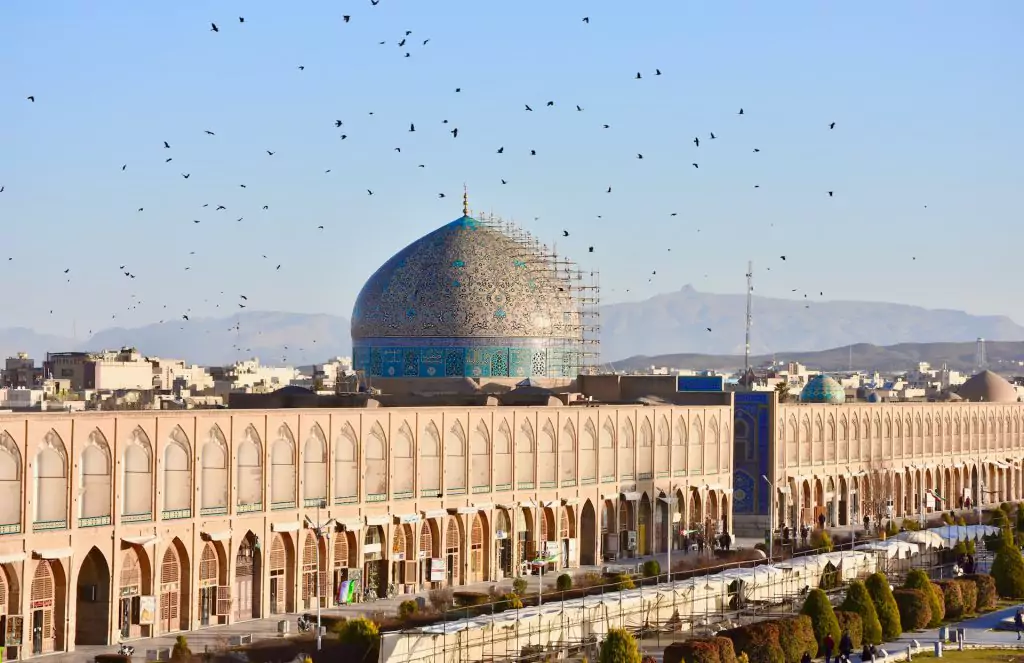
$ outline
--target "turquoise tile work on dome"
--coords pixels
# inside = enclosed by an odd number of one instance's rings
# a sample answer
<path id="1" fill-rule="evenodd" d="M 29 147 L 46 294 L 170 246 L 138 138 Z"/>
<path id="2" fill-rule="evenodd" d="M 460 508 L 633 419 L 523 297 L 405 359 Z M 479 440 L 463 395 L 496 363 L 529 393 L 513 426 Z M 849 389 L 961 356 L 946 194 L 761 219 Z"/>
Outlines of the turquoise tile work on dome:
<path id="1" fill-rule="evenodd" d="M 516 378 L 535 377 L 575 377 L 579 361 L 572 351 L 559 348 L 486 346 L 458 347 L 436 347 L 410 346 L 415 340 L 405 339 L 403 346 L 378 347 L 363 346 L 354 348 L 354 367 L 372 377 L 397 378 L 416 378 L 469 377 L 473 378 L 502 377 Z"/>
<path id="2" fill-rule="evenodd" d="M 845 401 L 845 391 L 841 384 L 829 376 L 821 374 L 810 379 L 802 391 L 800 397 L 801 402 L 812 403 L 843 404 Z"/>

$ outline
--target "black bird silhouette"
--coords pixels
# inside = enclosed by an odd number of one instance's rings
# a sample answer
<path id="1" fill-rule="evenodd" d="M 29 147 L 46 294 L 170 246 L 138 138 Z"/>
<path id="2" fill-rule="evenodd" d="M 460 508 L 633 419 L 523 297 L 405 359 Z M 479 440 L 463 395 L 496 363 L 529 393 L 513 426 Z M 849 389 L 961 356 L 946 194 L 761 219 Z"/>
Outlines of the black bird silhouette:
<path id="1" fill-rule="evenodd" d="M 240 184 L 240 187 L 243 188 L 247 188 L 245 184 Z"/>
<path id="2" fill-rule="evenodd" d="M 828 193 L 829 197 L 833 197 L 833 191 L 828 191 Z"/>
<path id="3" fill-rule="evenodd" d="M 453 135 L 453 138 L 457 138 L 458 136 L 458 129 L 457 127 L 450 131 L 450 133 Z"/>
<path id="4" fill-rule="evenodd" d="M 35 102 L 35 98 L 34 95 L 31 95 L 27 97 L 27 101 L 28 100 L 33 103 Z"/>
<path id="5" fill-rule="evenodd" d="M 461 87 L 459 87 L 455 89 L 456 94 L 461 92 Z"/>
<path id="6" fill-rule="evenodd" d="M 497 154 L 503 154 L 504 148 L 503 146 L 497 150 Z"/>
<path id="7" fill-rule="evenodd" d="M 709 327 L 708 327 L 705 329 L 709 332 L 710 332 L 713 330 Z"/>
<path id="8" fill-rule="evenodd" d="M 394 149 L 395 151 L 400 153 L 401 152 L 401 148 L 399 147 L 395 147 Z"/>
<path id="9" fill-rule="evenodd" d="M 245 21 L 244 17 L 239 17 L 239 21 L 240 23 L 244 23 Z"/>
<path id="10" fill-rule="evenodd" d="M 754 148 L 753 151 L 753 153 L 759 153 L 760 151 L 760 149 L 758 148 Z"/>
<path id="11" fill-rule="evenodd" d="M 563 230 L 563 237 L 568 237 L 570 234 L 567 230 Z"/>
<path id="12" fill-rule="evenodd" d="M 341 127 L 343 123 L 341 120 L 335 120 L 335 127 Z"/>
<path id="13" fill-rule="evenodd" d="M 144 208 L 140 207 L 139 209 L 138 207 L 138 212 L 142 212 Z"/>
<path id="14" fill-rule="evenodd" d="M 695 137 L 693 140 L 695 146 L 699 147 L 700 142 L 698 137 Z"/>
<path id="15" fill-rule="evenodd" d="M 266 151 L 269 156 L 272 156 L 276 153 L 268 150 Z"/>
<path id="16" fill-rule="evenodd" d="M 349 15 L 343 15 L 343 20 L 345 23 L 349 23 L 351 18 L 351 16 Z"/>
<path id="17" fill-rule="evenodd" d="M 555 102 L 553 101 L 548 101 L 546 104 L 547 107 L 551 107 L 555 105 Z"/>
<path id="18" fill-rule="evenodd" d="M 367 190 L 368 195 L 373 195 L 373 191 L 368 189 Z"/>
<path id="19" fill-rule="evenodd" d="M 407 52 L 404 57 L 408 58 L 411 57 L 411 54 Z"/>
<path id="20" fill-rule="evenodd" d="M 786 256 L 785 255 L 781 255 L 783 256 L 780 256 L 780 259 L 784 261 L 786 260 Z"/>
<path id="21" fill-rule="evenodd" d="M 593 253 L 594 252 L 594 248 L 595 247 L 591 246 L 587 248 L 589 253 Z"/>
<path id="22" fill-rule="evenodd" d="M 501 182 L 503 185 L 508 183 L 507 182 L 507 181 L 503 179 L 501 179 Z"/>
<path id="23" fill-rule="evenodd" d="M 186 179 L 188 179 L 190 176 L 190 174 L 188 174 L 182 173 L 182 177 Z"/>
<path id="24" fill-rule="evenodd" d="M 639 72 L 637 72 L 635 79 L 638 80 L 642 78 L 641 73 Z"/>
<path id="25" fill-rule="evenodd" d="M 226 207 L 222 205 L 218 205 L 215 209 L 215 211 L 224 210 L 228 209 Z"/>
<path id="26" fill-rule="evenodd" d="M 169 149 L 170 147 L 169 143 L 166 141 L 164 141 L 164 147 L 165 149 Z"/>
<path id="27" fill-rule="evenodd" d="M 268 205 L 264 205 L 262 209 L 264 210 L 268 210 L 269 208 L 269 206 Z"/>
<path id="28" fill-rule="evenodd" d="M 184 314 L 183 313 L 182 318 L 187 321 L 189 320 L 189 319 L 188 315 Z"/>
<path id="29" fill-rule="evenodd" d="M 407 40 L 403 38 L 398 44 L 399 47 L 403 47 L 405 45 L 406 41 Z"/>
<path id="30" fill-rule="evenodd" d="M 531 156 L 536 156 L 536 150 L 532 150 L 531 148 L 530 152 Z"/>
<path id="31" fill-rule="evenodd" d="M 590 19 L 588 18 L 590 17 L 583 17 L 582 20 L 583 23 L 589 24 Z"/>
<path id="32" fill-rule="evenodd" d="M 637 156 L 638 159 L 643 159 L 643 155 L 638 153 Z"/>
<path id="33" fill-rule="evenodd" d="M 445 194 L 443 193 L 439 193 L 438 196 L 438 198 L 445 198 Z"/>
<path id="34" fill-rule="evenodd" d="M 211 23 L 211 31 L 215 32 L 219 32 L 219 29 L 216 23 Z"/>
<path id="35" fill-rule="evenodd" d="M 379 4 L 380 0 L 370 0 L 372 6 L 375 6 Z"/>
<path id="36" fill-rule="evenodd" d="M 658 76 L 662 75 L 662 71 L 661 73 L 660 69 L 656 69 L 655 75 L 659 75 Z"/>
<path id="37" fill-rule="evenodd" d="M 693 167 L 695 168 L 699 168 L 699 167 L 698 163 L 692 163 Z"/>
<path id="38" fill-rule="evenodd" d="M 215 134 L 214 132 L 207 130 L 205 130 L 204 133 L 206 133 L 208 135 L 214 136 Z"/>
<path id="39" fill-rule="evenodd" d="M 532 111 L 533 109 L 527 104 L 525 104 L 525 110 L 528 111 Z"/>
<path id="40" fill-rule="evenodd" d="M 422 42 L 422 45 L 425 46 L 430 40 L 429 38 Z"/>
<path id="41" fill-rule="evenodd" d="M 297 66 L 298 70 L 303 71 L 305 67 L 302 65 Z"/>
<path id="42" fill-rule="evenodd" d="M 122 167 L 122 171 L 124 171 L 126 169 L 126 165 L 125 163 Z"/>
<path id="43" fill-rule="evenodd" d="M 716 137 L 714 133 L 712 132 L 710 132 L 710 139 L 715 139 Z"/>
<path id="44" fill-rule="evenodd" d="M 323 230 L 325 226 L 321 225 L 319 226 L 318 227 L 319 230 Z"/>
<path id="45" fill-rule="evenodd" d="M 415 125 L 411 123 L 410 125 L 409 132 L 415 132 Z"/>
<path id="46" fill-rule="evenodd" d="M 829 126 L 830 130 L 833 129 L 834 129 L 836 123 L 835 122 L 831 122 Z"/>
<path id="47" fill-rule="evenodd" d="M 580 105 L 576 105 L 577 112 L 578 111 L 583 111 L 583 110 Z"/>
<path id="48" fill-rule="evenodd" d="M 347 135 L 345 134 L 343 134 L 339 137 L 343 140 L 347 139 Z"/>
<path id="49" fill-rule="evenodd" d="M 606 124 L 605 125 L 604 123 L 603 128 L 606 129 L 610 128 L 610 125 Z"/>
<path id="50" fill-rule="evenodd" d="M 173 160 L 173 158 L 167 158 L 166 160 L 165 158 L 165 163 L 167 163 Z"/>
<path id="51" fill-rule="evenodd" d="M 406 30 L 404 34 L 406 35 L 404 36 L 408 36 L 412 34 L 412 31 L 410 30 Z"/>
<path id="52" fill-rule="evenodd" d="M 744 114 L 744 112 L 743 108 L 740 108 L 737 114 L 742 115 Z"/>

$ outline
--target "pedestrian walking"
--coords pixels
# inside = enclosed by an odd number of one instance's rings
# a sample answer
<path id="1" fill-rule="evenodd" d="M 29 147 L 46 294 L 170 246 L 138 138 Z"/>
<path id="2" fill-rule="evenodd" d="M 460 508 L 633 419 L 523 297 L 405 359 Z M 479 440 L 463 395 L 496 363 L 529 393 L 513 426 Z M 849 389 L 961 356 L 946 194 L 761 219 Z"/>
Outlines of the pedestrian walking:
<path id="1" fill-rule="evenodd" d="M 844 630 L 839 643 L 839 652 L 844 658 L 849 659 L 853 652 L 853 645 L 851 637 L 848 630 Z"/>
<path id="2" fill-rule="evenodd" d="M 1015 614 L 1014 620 L 1015 624 L 1015 628 L 1017 635 L 1018 640 L 1022 640 L 1022 629 L 1024 629 L 1024 608 L 1018 607 Z"/>
<path id="3" fill-rule="evenodd" d="M 830 633 L 826 635 L 822 642 L 822 647 L 825 657 L 825 663 L 831 663 L 832 653 L 835 646 L 835 642 Z"/>

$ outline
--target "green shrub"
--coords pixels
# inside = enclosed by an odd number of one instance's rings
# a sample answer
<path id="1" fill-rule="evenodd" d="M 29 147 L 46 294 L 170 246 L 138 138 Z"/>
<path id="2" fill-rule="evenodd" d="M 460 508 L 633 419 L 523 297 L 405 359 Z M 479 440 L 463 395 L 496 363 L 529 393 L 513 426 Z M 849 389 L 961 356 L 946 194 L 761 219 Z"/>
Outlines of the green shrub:
<path id="1" fill-rule="evenodd" d="M 885 528 L 886 538 L 890 538 L 894 537 L 899 534 L 899 529 L 896 524 L 894 520 L 890 520 Z"/>
<path id="2" fill-rule="evenodd" d="M 519 596 L 523 596 L 526 592 L 527 588 L 527 581 L 522 578 L 517 578 L 513 580 L 512 587 L 514 593 Z"/>
<path id="3" fill-rule="evenodd" d="M 926 572 L 919 569 L 914 569 L 908 573 L 904 587 L 908 589 L 916 589 L 924 592 L 929 602 L 931 618 L 927 626 L 934 627 L 939 626 L 944 618 L 944 599 L 941 589 L 935 586 L 931 581 Z"/>
<path id="4" fill-rule="evenodd" d="M 629 632 L 621 628 L 610 628 L 600 646 L 599 663 L 641 663 L 641 655 L 635 639 Z"/>
<path id="5" fill-rule="evenodd" d="M 720 663 L 737 663 L 737 656 L 731 639 L 725 637 L 717 636 L 710 639 L 715 643 L 718 648 L 719 659 Z"/>
<path id="6" fill-rule="evenodd" d="M 987 574 L 973 574 L 964 576 L 963 580 L 970 580 L 975 583 L 977 590 L 977 601 L 976 610 L 979 612 L 991 610 L 996 607 L 998 596 L 993 578 Z"/>
<path id="7" fill-rule="evenodd" d="M 886 576 L 880 572 L 876 572 L 867 579 L 865 585 L 875 607 L 882 630 L 882 637 L 885 642 L 897 639 L 902 633 L 899 611 L 892 593 L 890 585 Z"/>
<path id="8" fill-rule="evenodd" d="M 957 620 L 962 616 L 964 611 L 963 598 L 960 590 L 960 586 L 950 580 L 936 581 L 936 584 L 942 589 L 944 600 L 945 618 L 949 620 Z"/>
<path id="9" fill-rule="evenodd" d="M 818 645 L 814 650 L 820 655 L 824 654 L 820 649 L 820 644 L 827 635 L 831 634 L 833 639 L 837 644 L 841 634 L 839 628 L 838 622 L 835 616 L 833 608 L 827 596 L 823 590 L 815 588 L 811 590 L 801 610 L 801 614 L 810 617 L 813 630 L 814 640 Z"/>
<path id="10" fill-rule="evenodd" d="M 955 521 L 951 513 L 941 513 L 941 519 L 944 524 L 949 525 L 953 525 Z"/>
<path id="11" fill-rule="evenodd" d="M 572 576 L 566 573 L 563 573 L 557 577 L 556 582 L 556 586 L 557 590 L 562 591 L 567 591 L 571 589 L 573 585 L 573 581 Z"/>
<path id="12" fill-rule="evenodd" d="M 805 614 L 778 619 L 779 639 L 780 645 L 787 662 L 799 662 L 804 653 L 814 654 L 819 647 L 811 617 Z"/>
<path id="13" fill-rule="evenodd" d="M 1007 546 L 998 552 L 992 564 L 991 571 L 999 596 L 1003 598 L 1014 599 L 1024 598 L 1024 562 L 1020 550 L 1012 546 Z"/>
<path id="14" fill-rule="evenodd" d="M 973 539 L 966 544 L 966 550 L 967 554 L 972 555 L 976 555 L 977 552 L 976 543 Z"/>
<path id="15" fill-rule="evenodd" d="M 778 625 L 771 621 L 763 621 L 721 632 L 721 635 L 732 640 L 735 649 L 747 654 L 749 663 L 788 663 L 780 644 L 780 633 Z"/>
<path id="16" fill-rule="evenodd" d="M 643 562 L 642 567 L 642 575 L 646 578 L 655 577 L 660 574 L 660 565 L 658 561 L 653 559 Z"/>
<path id="17" fill-rule="evenodd" d="M 403 600 L 398 607 L 398 615 L 400 619 L 405 620 L 409 619 L 418 612 L 418 605 L 416 601 L 412 600 Z"/>
<path id="18" fill-rule="evenodd" d="M 872 599 L 864 583 L 857 580 L 852 582 L 847 590 L 846 596 L 840 607 L 841 610 L 855 613 L 860 616 L 862 623 L 862 637 L 864 642 L 870 644 L 882 644 L 882 628 Z"/>
<path id="19" fill-rule="evenodd" d="M 359 651 L 364 652 L 363 660 L 377 660 L 380 643 L 380 634 L 377 624 L 365 617 L 357 617 L 336 624 L 334 628 L 340 643 L 352 646 Z"/>
<path id="20" fill-rule="evenodd" d="M 959 586 L 963 602 L 963 615 L 974 615 L 977 611 L 977 606 L 978 594 L 977 585 L 971 580 L 957 579 L 953 581 Z"/>
<path id="21" fill-rule="evenodd" d="M 842 610 L 836 610 L 835 613 L 840 629 L 840 633 L 849 633 L 854 650 L 860 650 L 863 642 L 863 624 L 860 615 L 854 612 Z M 837 649 L 839 644 L 837 640 Z"/>
<path id="22" fill-rule="evenodd" d="M 171 654 L 171 661 L 190 661 L 192 657 L 192 653 L 189 647 L 187 639 L 184 635 L 178 635 L 173 646 Z"/>
<path id="23" fill-rule="evenodd" d="M 921 530 L 921 526 L 919 522 L 915 520 L 904 519 L 902 525 L 905 530 L 910 531 L 917 531 Z"/>
<path id="24" fill-rule="evenodd" d="M 985 547 L 986 551 L 996 553 L 1002 550 L 1006 545 L 1006 539 L 1001 535 L 991 535 L 984 538 Z"/>
<path id="25" fill-rule="evenodd" d="M 967 554 L 966 542 L 962 541 L 958 541 L 952 549 L 953 556 L 958 556 Z"/>
<path id="26" fill-rule="evenodd" d="M 693 638 L 685 641 L 672 643 L 664 651 L 663 663 L 721 663 L 718 646 L 711 638 Z"/>
<path id="27" fill-rule="evenodd" d="M 810 538 L 810 547 L 821 552 L 832 552 L 834 547 L 832 539 L 828 531 L 821 529 L 817 529 L 812 532 Z"/>
<path id="28" fill-rule="evenodd" d="M 962 516 L 957 516 L 955 520 L 955 524 L 959 526 L 966 526 L 966 522 L 965 518 L 961 515 Z"/>
<path id="29" fill-rule="evenodd" d="M 898 608 L 902 628 L 912 632 L 926 628 L 932 619 L 930 604 L 930 596 L 922 590 L 916 589 L 897 589 L 892 593 Z"/>
<path id="30" fill-rule="evenodd" d="M 507 593 L 502 595 L 501 595 L 497 603 L 496 609 L 502 611 L 512 609 L 523 609 L 523 604 L 520 596 L 514 593 Z"/>
<path id="31" fill-rule="evenodd" d="M 456 607 L 470 607 L 483 605 L 489 602 L 490 598 L 488 594 L 482 592 L 468 591 L 456 591 L 452 594 Z"/>
<path id="32" fill-rule="evenodd" d="M 626 573 L 621 573 L 613 576 L 611 580 L 617 590 L 627 590 L 634 589 L 635 585 L 631 575 Z"/>

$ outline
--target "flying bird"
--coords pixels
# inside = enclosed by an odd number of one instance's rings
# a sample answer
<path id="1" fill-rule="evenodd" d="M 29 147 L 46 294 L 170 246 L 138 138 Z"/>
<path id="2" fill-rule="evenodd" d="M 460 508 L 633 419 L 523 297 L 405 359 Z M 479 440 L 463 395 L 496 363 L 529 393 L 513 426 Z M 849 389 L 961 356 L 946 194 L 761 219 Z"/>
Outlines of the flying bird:
<path id="1" fill-rule="evenodd" d="M 582 18 L 582 22 L 586 24 L 589 24 L 590 20 L 588 16 Z"/>
<path id="2" fill-rule="evenodd" d="M 555 102 L 553 101 L 548 101 L 546 104 L 547 107 L 553 107 L 555 104 Z"/>
<path id="3" fill-rule="evenodd" d="M 656 69 L 655 75 L 659 76 L 662 75 L 662 71 L 661 73 L 660 69 Z"/>
<path id="4" fill-rule="evenodd" d="M 781 254 L 780 259 L 784 261 L 786 260 L 786 256 Z"/>
<path id="5" fill-rule="evenodd" d="M 423 46 L 428 45 L 426 44 L 430 41 L 429 37 L 428 39 L 425 39 L 422 43 Z"/>
<path id="6" fill-rule="evenodd" d="M 531 149 L 530 152 L 531 156 L 536 156 L 536 150 Z"/>
<path id="7" fill-rule="evenodd" d="M 214 136 L 215 134 L 214 132 L 207 130 L 205 130 L 204 133 L 211 136 Z"/>
<path id="8" fill-rule="evenodd" d="M 349 23 L 351 18 L 351 16 L 349 15 L 343 15 L 343 20 L 345 23 Z"/>
<path id="9" fill-rule="evenodd" d="M 367 189 L 367 191 L 368 195 L 372 196 L 373 195 L 373 191 L 369 189 Z"/>
<path id="10" fill-rule="evenodd" d="M 219 29 L 216 23 L 211 23 L 211 31 L 215 32 L 219 32 Z"/>
<path id="11" fill-rule="evenodd" d="M 714 133 L 712 132 L 710 132 L 710 139 L 716 139 L 716 137 Z"/>
<path id="12" fill-rule="evenodd" d="M 415 125 L 411 123 L 410 125 L 409 132 L 415 132 Z"/>
<path id="13" fill-rule="evenodd" d="M 829 197 L 833 197 L 833 191 L 828 191 L 828 193 Z"/>
<path id="14" fill-rule="evenodd" d="M 268 150 L 266 151 L 269 156 L 272 156 L 276 153 Z"/>
<path id="15" fill-rule="evenodd" d="M 31 95 L 27 97 L 27 101 L 28 100 L 33 103 L 35 102 L 35 98 L 34 95 Z"/>
<path id="16" fill-rule="evenodd" d="M 528 111 L 532 111 L 533 109 L 527 104 L 525 104 L 525 110 Z"/>
<path id="17" fill-rule="evenodd" d="M 637 72 L 635 79 L 638 80 L 640 80 L 642 77 L 641 73 L 639 72 Z"/>
<path id="18" fill-rule="evenodd" d="M 698 137 L 694 137 L 693 141 L 696 147 L 699 147 L 700 142 Z"/>
<path id="19" fill-rule="evenodd" d="M 190 176 L 190 174 L 188 174 L 182 173 L 182 177 L 186 179 L 188 179 Z"/>
<path id="20" fill-rule="evenodd" d="M 122 171 L 124 171 L 126 169 L 126 165 L 125 163 L 122 167 Z"/>
<path id="21" fill-rule="evenodd" d="M 303 71 L 305 67 L 302 65 L 297 66 L 298 70 Z"/>
<path id="22" fill-rule="evenodd" d="M 450 131 L 450 133 L 453 135 L 453 138 L 457 138 L 458 136 L 458 129 L 457 127 Z"/>
<path id="23" fill-rule="evenodd" d="M 445 194 L 443 193 L 438 193 L 438 198 L 445 198 Z"/>
<path id="24" fill-rule="evenodd" d="M 163 144 L 165 149 L 169 149 L 170 147 L 169 143 L 166 141 L 164 141 Z"/>
<path id="25" fill-rule="evenodd" d="M 744 112 L 743 108 L 740 108 L 737 114 L 739 115 L 743 115 L 744 113 Z"/>
<path id="26" fill-rule="evenodd" d="M 239 17 L 239 21 L 240 23 L 244 23 L 245 21 L 244 17 Z"/>
<path id="27" fill-rule="evenodd" d="M 612 187 L 609 186 L 607 189 L 607 193 L 611 193 L 612 191 Z"/>
<path id="28" fill-rule="evenodd" d="M 834 129 L 836 123 L 835 122 L 831 122 L 829 126 L 830 130 L 833 129 Z"/>
<path id="29" fill-rule="evenodd" d="M 593 253 L 594 252 L 594 248 L 595 247 L 591 246 L 587 248 L 589 253 Z"/>
<path id="30" fill-rule="evenodd" d="M 341 127 L 343 123 L 341 120 L 335 120 L 335 127 Z"/>
<path id="31" fill-rule="evenodd" d="M 580 111 L 584 111 L 583 110 L 580 105 L 576 105 L 576 110 L 582 112 Z"/>
<path id="32" fill-rule="evenodd" d="M 563 230 L 563 237 L 568 237 L 570 234 L 567 230 Z"/>
<path id="33" fill-rule="evenodd" d="M 504 149 L 503 145 L 502 147 L 499 147 L 497 151 L 497 154 L 503 154 Z"/>
<path id="34" fill-rule="evenodd" d="M 695 169 L 700 167 L 699 166 L 698 163 L 692 163 L 692 165 Z"/>
<path id="35" fill-rule="evenodd" d="M 637 159 L 643 159 L 643 155 L 638 153 L 637 155 Z"/>

